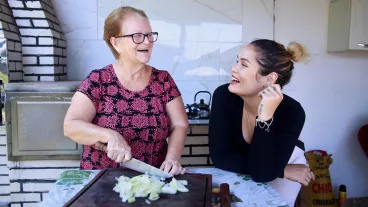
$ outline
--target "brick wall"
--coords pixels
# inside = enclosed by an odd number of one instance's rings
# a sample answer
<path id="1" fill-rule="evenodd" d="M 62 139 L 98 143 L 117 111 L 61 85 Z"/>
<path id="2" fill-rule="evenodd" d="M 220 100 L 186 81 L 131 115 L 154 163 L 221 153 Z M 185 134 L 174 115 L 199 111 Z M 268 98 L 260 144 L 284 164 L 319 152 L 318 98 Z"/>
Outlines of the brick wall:
<path id="1" fill-rule="evenodd" d="M 7 38 L 8 59 L 9 77 L 8 82 L 18 82 L 23 80 L 23 72 L 22 55 L 22 51 L 20 33 L 18 29 L 11 10 L 6 0 L 0 0 L 0 38 Z"/>
<path id="2" fill-rule="evenodd" d="M 21 38 L 23 54 L 22 58 L 24 75 L 24 81 L 58 81 L 67 79 L 66 58 L 66 43 L 52 5 L 49 0 L 37 0 L 33 1 L 19 0 L 10 0 L 9 4 L 12 10 L 13 14 L 21 35 Z"/>
<path id="3" fill-rule="evenodd" d="M 0 187 L 0 202 L 10 202 L 12 207 L 17 207 L 21 206 L 26 207 L 36 206 L 40 202 L 48 195 L 49 190 L 53 187 L 56 180 L 64 170 L 79 169 L 79 160 L 62 160 L 50 161 L 46 160 L 32 161 L 17 161 L 15 162 L 7 161 L 6 154 L 6 141 L 5 128 L 2 126 L 0 133 Z M 213 166 L 209 156 L 208 147 L 208 125 L 190 125 L 181 162 L 184 167 L 206 167 Z"/>
<path id="4" fill-rule="evenodd" d="M 204 167 L 213 166 L 212 162 L 209 155 L 208 142 L 208 126 L 206 125 L 190 125 L 188 132 L 184 150 L 181 160 L 181 164 L 186 167 Z"/>
<path id="5" fill-rule="evenodd" d="M 7 155 L 6 144 L 6 131 L 4 126 L 0 126 L 0 204 L 2 203 L 6 203 L 10 201 L 10 190 L 9 171 L 7 165 L 7 158 L 6 153 Z"/>
<path id="6" fill-rule="evenodd" d="M 8 162 L 10 185 L 10 195 L 11 193 L 10 202 L 12 207 L 16 206 L 20 206 L 27 207 L 36 206 L 40 202 L 44 200 L 48 195 L 49 190 L 53 187 L 55 182 L 62 172 L 66 170 L 79 169 L 79 160 L 59 160 L 54 161 L 40 160 L 38 161 L 26 161 Z"/>

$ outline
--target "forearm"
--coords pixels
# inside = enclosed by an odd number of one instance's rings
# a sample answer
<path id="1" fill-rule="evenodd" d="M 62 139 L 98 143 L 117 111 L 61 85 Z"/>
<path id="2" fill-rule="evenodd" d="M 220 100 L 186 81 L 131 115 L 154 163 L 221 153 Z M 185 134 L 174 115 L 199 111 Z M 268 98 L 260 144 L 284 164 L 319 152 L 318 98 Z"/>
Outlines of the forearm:
<path id="1" fill-rule="evenodd" d="M 233 152 L 216 151 L 217 154 L 215 154 L 214 150 L 210 150 L 210 152 L 211 158 L 216 168 L 237 173 L 245 174 L 249 174 L 249 170 L 247 162 L 247 156 L 239 153 Z"/>
<path id="2" fill-rule="evenodd" d="M 288 179 L 290 179 L 289 175 L 290 171 L 290 167 L 289 169 L 290 165 L 291 164 L 287 164 L 284 169 L 284 171 L 283 178 Z"/>
<path id="3" fill-rule="evenodd" d="M 284 169 L 289 159 L 292 151 L 295 145 L 292 140 L 284 141 L 280 137 L 286 138 L 278 134 L 273 131 L 267 132 L 263 129 L 255 128 L 255 132 L 253 137 L 249 155 L 249 158 L 247 162 L 249 164 L 251 177 L 258 182 L 268 182 L 273 180 L 277 178 L 284 178 Z"/>
<path id="4" fill-rule="evenodd" d="M 104 128 L 88 122 L 80 120 L 71 120 L 69 121 L 65 121 L 64 126 L 64 135 L 69 138 L 78 143 L 84 145 L 92 145 L 96 143 L 97 142 L 107 143 L 109 138 L 112 134 L 117 133 L 117 132 L 111 129 Z"/>
<path id="5" fill-rule="evenodd" d="M 167 151 L 166 159 L 180 160 L 182 153 L 184 148 L 187 131 L 188 126 L 175 126 L 172 131 L 168 140 L 168 153 Z"/>
<path id="6" fill-rule="evenodd" d="M 255 129 L 255 133 L 252 142 L 249 159 L 248 163 L 251 165 L 251 174 L 260 182 L 265 182 L 273 180 L 277 178 L 285 178 L 285 170 L 289 160 L 295 148 L 298 137 L 297 133 L 293 133 L 292 129 L 288 128 L 288 130 L 273 130 L 271 125 L 270 133 L 265 131 L 265 130 L 257 128 Z"/>

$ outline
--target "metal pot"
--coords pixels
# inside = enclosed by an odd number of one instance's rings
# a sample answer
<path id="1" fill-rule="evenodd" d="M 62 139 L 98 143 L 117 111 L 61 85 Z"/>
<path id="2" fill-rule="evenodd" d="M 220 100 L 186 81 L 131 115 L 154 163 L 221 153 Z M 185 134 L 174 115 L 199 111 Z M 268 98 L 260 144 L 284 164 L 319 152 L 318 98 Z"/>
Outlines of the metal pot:
<path id="1" fill-rule="evenodd" d="M 187 103 L 186 109 L 188 109 L 187 113 L 188 119 L 209 119 L 210 117 L 210 105 L 212 96 L 210 92 L 206 91 L 200 91 L 196 93 L 194 97 L 194 103 L 190 105 L 188 104 Z M 200 99 L 199 103 L 197 103 L 196 98 L 197 100 L 197 95 L 201 93 L 206 93 L 210 95 L 209 101 L 208 104 L 204 103 L 204 99 Z"/>

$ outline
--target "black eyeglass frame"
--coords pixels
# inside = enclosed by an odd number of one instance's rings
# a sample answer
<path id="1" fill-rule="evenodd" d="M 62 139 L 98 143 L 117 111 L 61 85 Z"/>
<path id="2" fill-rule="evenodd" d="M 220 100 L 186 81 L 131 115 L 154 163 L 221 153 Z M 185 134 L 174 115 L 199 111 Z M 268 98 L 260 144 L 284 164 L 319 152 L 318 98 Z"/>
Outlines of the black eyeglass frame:
<path id="1" fill-rule="evenodd" d="M 136 33 L 125 35 L 121 35 L 114 37 L 116 38 L 127 37 L 131 37 L 133 42 L 136 44 L 140 44 L 144 42 L 145 38 L 147 37 L 148 41 L 152 43 L 157 41 L 158 37 L 158 32 L 151 32 L 146 34 L 140 33 Z M 134 35 L 143 35 L 143 38 L 141 42 L 136 42 L 134 39 Z M 150 38 L 149 40 L 148 36 L 151 35 L 153 36 L 151 37 L 155 37 L 153 35 L 157 35 L 156 36 L 156 38 L 152 41 L 150 41 Z"/>

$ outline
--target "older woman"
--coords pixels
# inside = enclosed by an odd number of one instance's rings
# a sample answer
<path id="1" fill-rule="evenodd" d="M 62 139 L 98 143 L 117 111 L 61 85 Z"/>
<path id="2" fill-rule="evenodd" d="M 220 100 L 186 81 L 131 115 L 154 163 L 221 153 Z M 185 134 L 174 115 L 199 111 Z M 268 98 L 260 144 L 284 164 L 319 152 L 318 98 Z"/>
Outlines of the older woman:
<path id="1" fill-rule="evenodd" d="M 242 48 L 237 58 L 237 64 L 232 67 L 232 83 L 219 86 L 214 93 L 209 130 L 209 141 L 211 157 L 215 166 L 222 169 L 239 173 L 249 174 L 253 180 L 260 182 L 270 182 L 284 197 L 288 201 L 290 206 L 294 206 L 294 202 L 302 184 L 307 185 L 314 176 L 309 169 L 304 154 L 304 145 L 299 139 L 305 120 L 305 113 L 299 102 L 282 93 L 282 87 L 289 82 L 294 68 L 294 63 L 305 59 L 307 53 L 299 43 L 292 43 L 287 49 L 282 45 L 270 40 L 261 39 L 254 41 Z"/>
<path id="2" fill-rule="evenodd" d="M 167 71 L 159 70 L 147 65 L 151 56 L 153 44 L 157 39 L 158 33 L 152 31 L 149 21 L 144 11 L 130 7 L 120 7 L 109 14 L 105 21 L 104 32 L 104 39 L 117 60 L 116 63 L 108 65 L 101 69 L 93 70 L 84 80 L 73 97 L 71 105 L 66 115 L 64 123 L 64 134 L 84 147 L 80 165 L 81 169 L 89 169 L 116 168 L 120 167 L 119 163 L 128 161 L 133 157 L 172 174 L 184 173 L 185 169 L 179 163 L 183 149 L 188 125 L 187 118 L 181 95 L 174 81 Z M 106 154 L 103 149 L 104 142 L 106 146 Z"/>

